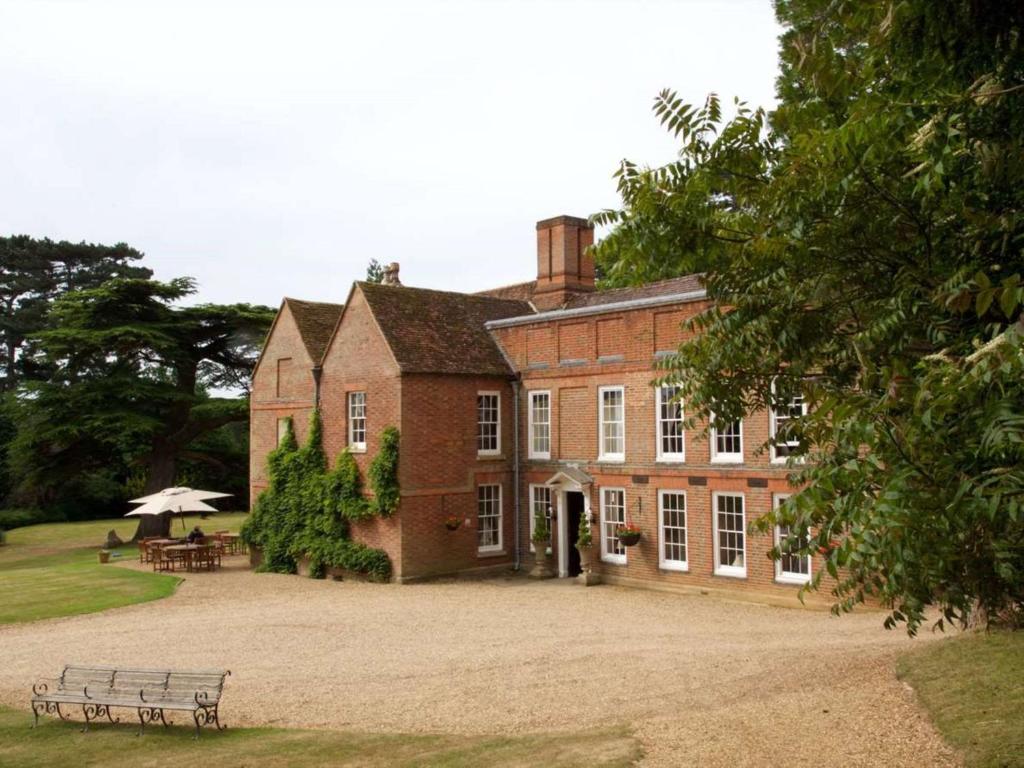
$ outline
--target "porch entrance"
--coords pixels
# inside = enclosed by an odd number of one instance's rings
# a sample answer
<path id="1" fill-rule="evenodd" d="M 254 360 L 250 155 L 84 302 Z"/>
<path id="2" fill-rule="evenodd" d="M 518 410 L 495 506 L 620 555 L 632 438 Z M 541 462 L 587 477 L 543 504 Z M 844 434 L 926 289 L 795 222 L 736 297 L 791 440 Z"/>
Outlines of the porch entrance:
<path id="1" fill-rule="evenodd" d="M 578 539 L 579 528 L 584 509 L 584 497 L 582 493 L 570 491 L 565 493 L 566 507 L 566 528 L 568 549 L 566 553 L 567 557 L 567 568 L 568 576 L 575 577 L 581 573 L 580 553 L 575 546 Z"/>

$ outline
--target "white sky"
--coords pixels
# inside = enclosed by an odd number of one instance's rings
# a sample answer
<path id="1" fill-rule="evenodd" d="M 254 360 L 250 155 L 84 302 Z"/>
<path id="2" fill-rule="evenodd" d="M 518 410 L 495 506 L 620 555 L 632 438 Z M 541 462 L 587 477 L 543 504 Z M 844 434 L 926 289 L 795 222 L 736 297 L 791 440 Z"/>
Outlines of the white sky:
<path id="1" fill-rule="evenodd" d="M 778 35 L 770 0 L 475 2 L 135 2 L 0 1 L 0 233 L 108 243 L 124 241 L 141 250 L 160 280 L 188 274 L 200 281 L 200 301 L 278 303 L 282 295 L 342 302 L 353 279 L 363 279 L 368 260 L 399 261 L 405 285 L 475 291 L 535 277 L 535 221 L 564 213 L 583 216 L 618 203 L 612 176 L 621 157 L 655 165 L 672 158 L 675 146 L 650 111 L 652 99 L 664 86 L 676 89 L 686 100 L 701 101 L 709 91 L 767 106 L 772 104 Z"/>

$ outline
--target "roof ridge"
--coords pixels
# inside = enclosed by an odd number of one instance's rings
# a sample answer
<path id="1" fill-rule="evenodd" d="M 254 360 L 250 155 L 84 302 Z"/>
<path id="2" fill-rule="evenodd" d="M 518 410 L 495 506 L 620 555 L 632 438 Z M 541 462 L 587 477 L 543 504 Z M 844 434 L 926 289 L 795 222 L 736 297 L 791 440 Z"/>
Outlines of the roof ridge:
<path id="1" fill-rule="evenodd" d="M 470 293 L 458 291 L 448 291 L 439 289 L 402 285 L 387 285 L 366 281 L 355 281 L 360 287 L 370 286 L 374 289 L 399 289 L 451 296 L 455 296 L 468 299 L 492 301 L 509 302 L 520 304 L 527 304 L 530 302 L 520 299 L 512 299 L 485 295 L 482 293 Z"/>

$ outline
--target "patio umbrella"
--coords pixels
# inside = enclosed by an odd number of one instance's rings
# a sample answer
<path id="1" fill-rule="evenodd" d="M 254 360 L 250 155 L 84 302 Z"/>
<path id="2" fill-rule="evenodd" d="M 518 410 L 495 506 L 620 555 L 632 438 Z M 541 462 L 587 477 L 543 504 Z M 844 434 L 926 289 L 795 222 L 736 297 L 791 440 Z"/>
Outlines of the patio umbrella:
<path id="1" fill-rule="evenodd" d="M 184 522 L 183 515 L 192 512 L 217 512 L 215 508 L 204 502 L 205 499 L 222 498 L 232 494 L 178 487 L 165 489 L 157 493 L 131 500 L 131 503 L 138 503 L 142 505 L 124 516 L 157 515 L 167 513 L 176 514 L 182 516 L 182 524 L 184 529 Z"/>

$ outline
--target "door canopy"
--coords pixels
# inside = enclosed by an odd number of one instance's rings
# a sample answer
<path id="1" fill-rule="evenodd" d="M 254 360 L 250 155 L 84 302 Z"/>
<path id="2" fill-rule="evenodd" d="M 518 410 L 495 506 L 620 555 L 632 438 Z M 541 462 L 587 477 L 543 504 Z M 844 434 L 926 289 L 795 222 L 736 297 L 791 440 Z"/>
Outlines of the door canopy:
<path id="1" fill-rule="evenodd" d="M 587 473 L 576 467 L 564 467 L 558 471 L 550 478 L 545 483 L 546 486 L 557 488 L 564 490 L 582 492 L 593 484 L 593 478 Z"/>

